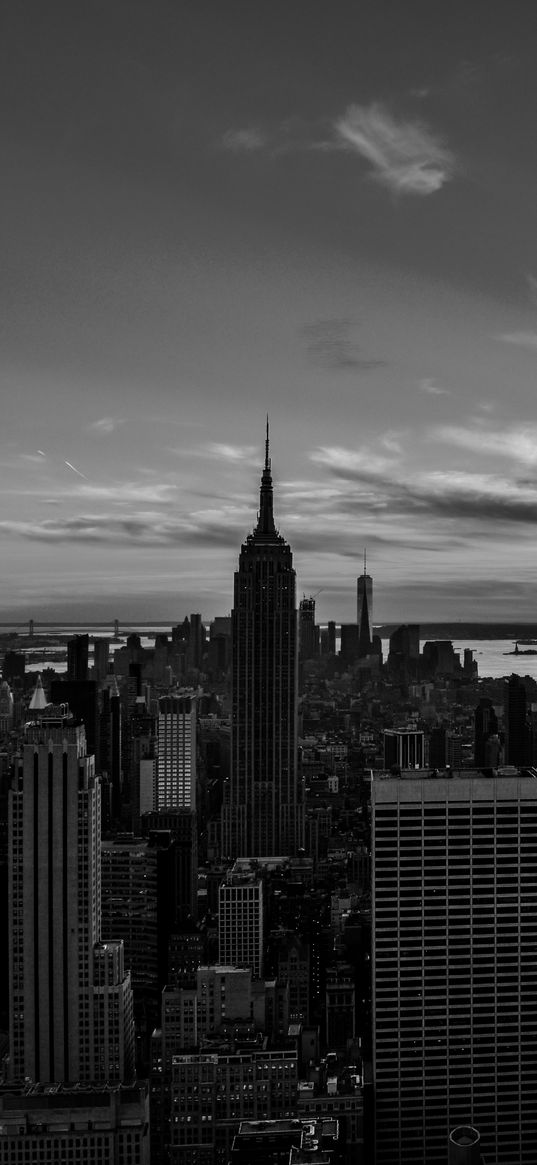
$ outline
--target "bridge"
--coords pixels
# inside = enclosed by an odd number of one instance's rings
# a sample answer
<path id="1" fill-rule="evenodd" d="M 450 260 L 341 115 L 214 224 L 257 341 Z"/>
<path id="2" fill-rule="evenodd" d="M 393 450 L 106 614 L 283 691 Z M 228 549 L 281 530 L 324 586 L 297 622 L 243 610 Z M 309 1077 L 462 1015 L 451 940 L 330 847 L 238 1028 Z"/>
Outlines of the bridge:
<path id="1" fill-rule="evenodd" d="M 80 620 L 75 622 L 55 621 L 38 621 L 32 618 L 28 621 L 22 620 L 7 622 L 0 622 L 0 629 L 6 629 L 21 630 L 26 627 L 28 638 L 33 638 L 38 628 L 41 633 L 60 629 L 65 631 L 82 632 L 94 630 L 101 630 L 107 626 L 107 619 L 96 622 L 87 622 Z M 112 633 L 114 639 L 118 639 L 121 634 L 126 635 L 145 627 L 160 628 L 170 628 L 176 625 L 177 619 L 172 619 L 168 621 L 141 620 L 134 626 L 121 624 L 117 618 L 110 622 Z"/>

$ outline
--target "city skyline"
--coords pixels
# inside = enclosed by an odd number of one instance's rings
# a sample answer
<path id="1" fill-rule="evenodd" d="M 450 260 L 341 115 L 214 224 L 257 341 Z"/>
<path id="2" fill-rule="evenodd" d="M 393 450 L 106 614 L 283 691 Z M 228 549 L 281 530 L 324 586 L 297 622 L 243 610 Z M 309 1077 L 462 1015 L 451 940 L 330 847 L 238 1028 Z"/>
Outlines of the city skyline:
<path id="1" fill-rule="evenodd" d="M 317 593 L 318 620 L 353 621 L 363 547 L 375 585 L 375 622 L 474 619 L 534 618 L 537 421 L 533 399 L 537 337 L 537 257 L 533 251 L 533 191 L 537 162 L 531 132 L 536 14 L 528 5 L 441 4 L 317 6 L 299 0 L 292 6 L 190 6 L 151 10 L 118 2 L 107 14 L 97 3 L 81 12 L 64 3 L 31 14 L 13 5 L 7 15 L 5 217 L 9 225 L 3 283 L 2 430 L 0 442 L 0 618 L 178 618 L 195 609 L 208 618 L 230 612 L 235 554 L 252 522 L 252 494 L 262 456 L 262 425 L 268 407 L 280 530 L 294 549 L 299 595 Z"/>

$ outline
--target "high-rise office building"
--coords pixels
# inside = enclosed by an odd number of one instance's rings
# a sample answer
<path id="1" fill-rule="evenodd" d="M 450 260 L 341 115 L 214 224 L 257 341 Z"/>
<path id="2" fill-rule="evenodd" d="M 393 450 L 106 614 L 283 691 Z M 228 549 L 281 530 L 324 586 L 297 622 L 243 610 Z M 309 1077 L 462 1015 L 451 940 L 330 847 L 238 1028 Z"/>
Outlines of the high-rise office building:
<path id="1" fill-rule="evenodd" d="M 163 697 L 159 701 L 159 710 L 157 722 L 157 749 L 156 782 L 154 800 L 154 809 L 161 810 L 196 809 L 196 694 L 191 692 Z"/>
<path id="2" fill-rule="evenodd" d="M 12 692 L 7 681 L 3 680 L 0 684 L 0 735 L 5 735 L 12 729 L 14 717 L 14 701 Z"/>
<path id="3" fill-rule="evenodd" d="M 199 613 L 193 613 L 190 617 L 187 651 L 187 665 L 189 669 L 194 669 L 198 670 L 201 668 L 206 636 L 201 614 Z"/>
<path id="4" fill-rule="evenodd" d="M 263 884 L 261 878 L 253 873 L 231 871 L 219 888 L 218 932 L 219 942 L 219 960 L 222 965 L 246 968 L 251 968 L 254 977 L 261 977 L 263 970 L 263 937 L 264 929 Z"/>
<path id="5" fill-rule="evenodd" d="M 384 764 L 386 768 L 398 767 L 402 769 L 423 768 L 424 764 L 424 732 L 412 729 L 388 729 L 383 732 L 384 758 Z"/>
<path id="6" fill-rule="evenodd" d="M 517 766 L 531 764 L 532 748 L 531 729 L 528 711 L 528 702 L 526 690 L 522 680 L 518 675 L 514 674 L 504 681 L 504 717 L 505 739 L 505 755 L 506 763 Z"/>
<path id="7" fill-rule="evenodd" d="M 81 679 L 53 679 L 50 686 L 50 698 L 54 705 L 66 703 L 77 720 L 83 721 L 85 728 L 87 748 L 88 754 L 99 758 L 100 752 L 99 694 L 98 685 L 95 680 Z"/>
<path id="8" fill-rule="evenodd" d="M 537 852 L 534 839 L 537 827 L 537 780 L 532 773 L 492 776 L 470 771 L 453 776 L 374 777 L 372 787 L 373 891 L 373 1030 L 377 1165 L 446 1165 L 449 1131 L 463 1125 L 480 1129 L 482 1154 L 488 1165 L 529 1165 L 537 1159 L 537 1113 L 534 1100 L 537 1077 Z"/>
<path id="9" fill-rule="evenodd" d="M 110 656 L 110 640 L 103 638 L 94 640 L 94 654 L 93 677 L 97 682 L 101 682 L 105 680 L 109 670 Z"/>
<path id="10" fill-rule="evenodd" d="M 143 833 L 149 836 L 152 831 L 169 831 L 174 843 L 174 855 L 170 878 L 169 892 L 173 895 L 172 920 L 174 926 L 180 926 L 188 920 L 197 918 L 197 889 L 198 869 L 197 816 L 195 811 L 186 808 L 175 810 L 154 810 L 142 816 L 141 821 Z"/>
<path id="11" fill-rule="evenodd" d="M 398 667 L 409 669 L 419 661 L 420 647 L 420 630 L 419 625 L 404 624 L 399 627 L 390 635 L 388 664 L 391 671 Z"/>
<path id="12" fill-rule="evenodd" d="M 364 567 L 363 574 L 357 578 L 357 622 L 359 641 L 358 655 L 362 658 L 371 652 L 373 637 L 373 580 L 366 570 L 366 554 L 364 550 Z"/>
<path id="13" fill-rule="evenodd" d="M 297 741 L 297 618 L 295 592 L 296 582 L 290 547 L 276 529 L 273 514 L 273 492 L 267 423 L 265 462 L 261 480 L 260 507 L 256 527 L 242 546 L 234 586 L 234 608 L 232 614 L 232 730 L 230 779 L 224 791 L 222 850 L 228 856 L 263 856 L 293 854 L 303 845 L 303 809 L 298 774 Z"/>
<path id="14" fill-rule="evenodd" d="M 113 821 L 120 821 L 123 796 L 122 735 L 121 700 L 116 677 L 112 674 L 108 678 L 108 682 L 103 688 L 100 694 L 101 704 L 99 724 L 100 759 L 100 773 L 107 773 L 111 795 L 111 801 L 110 810 Z"/>
<path id="15" fill-rule="evenodd" d="M 341 624 L 340 633 L 340 654 L 341 658 L 345 663 L 354 664 L 360 656 L 360 645 L 359 628 L 357 624 Z"/>
<path id="16" fill-rule="evenodd" d="M 23 756 L 16 768 L 9 797 L 9 855 L 10 1060 L 8 1073 L 11 1083 L 30 1081 L 45 1083 L 130 1083 L 134 1076 L 134 1036 L 130 976 L 123 968 L 123 944 L 112 941 L 101 943 L 100 784 L 94 773 L 94 758 L 86 755 L 84 728 L 65 715 L 65 707 L 43 709 L 36 723 L 27 726 Z"/>
<path id="17" fill-rule="evenodd" d="M 315 597 L 306 598 L 305 594 L 299 605 L 299 653 L 301 661 L 316 659 L 319 655 L 319 628 L 315 622 Z"/>
<path id="18" fill-rule="evenodd" d="M 74 681 L 84 681 L 88 679 L 89 639 L 89 634 L 75 636 L 67 642 L 67 679 Z"/>

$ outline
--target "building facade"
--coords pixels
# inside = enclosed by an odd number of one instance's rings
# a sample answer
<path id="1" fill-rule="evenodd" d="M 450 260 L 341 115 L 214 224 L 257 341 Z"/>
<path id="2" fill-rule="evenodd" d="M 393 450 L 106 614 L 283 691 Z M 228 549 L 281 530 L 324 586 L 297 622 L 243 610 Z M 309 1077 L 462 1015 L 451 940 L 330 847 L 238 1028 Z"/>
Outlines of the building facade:
<path id="1" fill-rule="evenodd" d="M 264 924 L 263 881 L 253 873 L 236 873 L 232 871 L 221 884 L 219 890 L 218 930 L 219 946 L 219 960 L 222 965 L 246 968 L 251 968 L 253 976 L 259 978 L 263 972 L 263 946 Z"/>
<path id="2" fill-rule="evenodd" d="M 246 1119 L 267 1121 L 277 1117 L 294 1115 L 298 1080 L 298 1057 L 295 1051 L 264 1051 L 228 1054 L 208 1053 L 173 1057 L 171 1083 L 171 1131 L 170 1162 L 174 1165 L 227 1165 L 234 1136 L 238 1130 L 240 1121 Z"/>
<path id="3" fill-rule="evenodd" d="M 537 1112 L 534 1099 L 537 1080 L 537 864 L 537 772 L 490 777 L 471 771 L 455 776 L 374 777 L 372 785 L 373 891 L 373 1030 L 377 1165 L 446 1165 L 449 1132 L 458 1126 L 472 1125 L 481 1132 L 481 1150 L 488 1165 L 530 1165 L 537 1157 Z"/>
<path id="4" fill-rule="evenodd" d="M 27 727 L 23 755 L 16 768 L 9 796 L 8 859 L 10 996 L 10 1051 L 8 1074 L 10 1083 L 130 1083 L 134 1077 L 134 1033 L 130 976 L 124 969 L 122 943 L 101 943 L 100 784 L 94 773 L 94 758 L 86 755 L 84 730 L 57 709 L 55 714 L 45 709 L 39 721 Z"/>
<path id="5" fill-rule="evenodd" d="M 192 692 L 162 697 L 159 701 L 159 711 L 157 723 L 157 750 L 156 781 L 154 795 L 154 809 L 161 810 L 196 809 L 196 695 Z"/>
<path id="6" fill-rule="evenodd" d="M 422 731 L 411 729 L 388 729 L 383 732 L 384 764 L 387 769 L 395 766 L 403 769 L 418 768 L 423 768 L 425 763 L 424 736 Z"/>

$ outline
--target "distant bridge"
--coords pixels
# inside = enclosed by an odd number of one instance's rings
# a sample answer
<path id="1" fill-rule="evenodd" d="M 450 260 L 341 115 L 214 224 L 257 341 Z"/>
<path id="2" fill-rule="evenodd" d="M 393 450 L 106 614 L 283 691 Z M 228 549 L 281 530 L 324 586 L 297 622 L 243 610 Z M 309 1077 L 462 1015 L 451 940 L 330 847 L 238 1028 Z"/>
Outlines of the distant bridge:
<path id="1" fill-rule="evenodd" d="M 27 621 L 23 620 L 8 622 L 0 622 L 0 628 L 13 629 L 27 628 L 28 637 L 33 638 L 38 628 L 42 631 L 61 628 L 65 630 L 82 631 L 90 631 L 106 627 L 108 621 L 88 622 L 81 620 L 75 622 L 55 621 L 39 621 L 32 619 Z M 111 630 L 114 638 L 118 638 L 122 634 L 128 634 L 144 627 L 165 628 L 170 628 L 176 625 L 177 620 L 162 621 L 149 619 L 138 621 L 136 625 L 120 625 L 119 619 L 111 621 Z"/>

